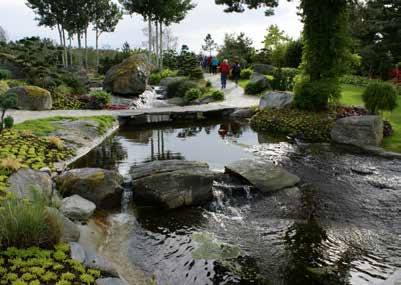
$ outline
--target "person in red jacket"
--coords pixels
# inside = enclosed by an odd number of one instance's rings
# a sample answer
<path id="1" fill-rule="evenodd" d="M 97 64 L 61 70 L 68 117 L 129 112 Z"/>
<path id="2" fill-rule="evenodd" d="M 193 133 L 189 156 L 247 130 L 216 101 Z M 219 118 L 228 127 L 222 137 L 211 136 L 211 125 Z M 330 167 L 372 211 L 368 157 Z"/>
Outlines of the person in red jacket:
<path id="1" fill-rule="evenodd" d="M 227 78 L 230 72 L 230 67 L 226 58 L 221 64 L 219 68 L 221 75 L 221 79 L 222 89 L 225 89 L 226 87 Z"/>

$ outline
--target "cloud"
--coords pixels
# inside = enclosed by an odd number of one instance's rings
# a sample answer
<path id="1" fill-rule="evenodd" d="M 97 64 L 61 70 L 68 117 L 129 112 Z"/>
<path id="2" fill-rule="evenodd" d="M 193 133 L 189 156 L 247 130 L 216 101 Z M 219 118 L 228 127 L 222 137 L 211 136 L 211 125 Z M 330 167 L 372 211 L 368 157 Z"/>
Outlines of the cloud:
<path id="1" fill-rule="evenodd" d="M 175 24 L 171 26 L 173 32 L 179 39 L 179 44 L 188 44 L 192 50 L 200 51 L 204 39 L 207 33 L 210 33 L 217 42 L 221 45 L 225 33 L 238 33 L 243 32 L 254 41 L 254 45 L 258 48 L 262 47 L 261 43 L 269 25 L 276 24 L 290 36 L 294 38 L 299 37 L 302 27 L 300 20 L 296 13 L 299 0 L 291 2 L 281 1 L 274 16 L 269 17 L 265 17 L 263 9 L 257 10 L 249 10 L 240 14 L 235 13 L 231 14 L 224 13 L 224 6 L 215 5 L 214 0 L 195 0 L 197 7 L 188 13 L 187 17 L 179 24 Z M 25 0 L 0 0 L 0 25 L 5 28 L 11 40 L 16 40 L 28 36 L 37 36 L 50 38 L 58 41 L 58 32 L 45 27 L 38 27 L 36 22 L 34 13 L 25 5 Z M 120 23 L 114 33 L 106 34 L 102 36 L 100 46 L 108 44 L 114 48 L 119 48 L 126 41 L 133 47 L 141 47 L 141 43 L 145 40 L 141 29 L 146 25 L 143 21 L 141 16 L 137 15 L 130 16 L 126 15 Z M 94 46 L 94 35 L 92 31 L 89 35 L 89 45 Z"/>

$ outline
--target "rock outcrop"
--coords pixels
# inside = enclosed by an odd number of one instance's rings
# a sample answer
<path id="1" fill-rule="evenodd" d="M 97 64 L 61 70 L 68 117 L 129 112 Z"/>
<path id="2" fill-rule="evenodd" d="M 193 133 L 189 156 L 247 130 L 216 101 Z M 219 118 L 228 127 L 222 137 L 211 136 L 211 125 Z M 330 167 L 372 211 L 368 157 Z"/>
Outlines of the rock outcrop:
<path id="1" fill-rule="evenodd" d="M 60 192 L 64 196 L 78 195 L 94 203 L 98 208 L 105 209 L 109 209 L 119 207 L 121 202 L 123 177 L 115 171 L 106 170 L 97 168 L 84 168 L 80 169 L 75 169 L 62 173 L 57 179 L 57 185 Z"/>
<path id="2" fill-rule="evenodd" d="M 383 123 L 382 119 L 378 116 L 351 116 L 353 117 L 348 117 L 337 120 L 336 123 L 331 132 L 331 136 L 332 140 L 338 143 L 352 145 L 360 147 L 373 146 L 378 146 L 382 143 L 383 137 Z"/>
<path id="3" fill-rule="evenodd" d="M 15 87 L 8 90 L 6 94 L 17 94 L 17 108 L 21 110 L 35 110 L 33 111 L 52 110 L 52 100 L 51 93 L 46 90 L 36 86 L 24 86 L 20 87 Z"/>
<path id="4" fill-rule="evenodd" d="M 265 64 L 256 64 L 255 66 L 254 64 L 253 70 L 254 72 L 266 75 L 271 74 L 274 69 L 274 66 Z"/>
<path id="5" fill-rule="evenodd" d="M 258 90 L 264 90 L 268 88 L 270 88 L 270 84 L 268 79 L 267 79 L 265 75 L 258 73 L 255 72 L 251 75 L 249 84 L 255 85 Z"/>
<path id="6" fill-rule="evenodd" d="M 148 62 L 147 57 L 143 54 L 135 55 L 125 59 L 122 63 L 112 67 L 106 74 L 104 82 L 104 88 L 105 90 L 114 94 L 125 96 L 133 96 L 141 94 L 146 90 L 148 77 L 150 76 L 151 67 Z"/>
<path id="7" fill-rule="evenodd" d="M 286 170 L 281 167 L 275 165 L 270 162 L 265 161 L 253 160 L 242 160 L 230 164 L 225 167 L 226 173 L 231 174 L 238 177 L 243 180 L 249 183 L 261 191 L 265 193 L 270 193 L 279 190 L 292 187 L 300 182 L 300 178 L 290 173 Z"/>
<path id="8" fill-rule="evenodd" d="M 73 220 L 84 221 L 88 220 L 93 214 L 96 208 L 96 206 L 94 203 L 83 198 L 78 195 L 73 195 L 62 200 L 60 210 L 65 216 Z"/>
<path id="9" fill-rule="evenodd" d="M 184 206 L 198 205 L 212 200 L 212 188 L 215 175 L 209 168 L 207 164 L 203 163 L 175 160 L 169 161 L 155 161 L 142 165 L 133 167 L 130 172 L 136 198 L 144 202 L 155 206 L 159 206 L 172 209 Z"/>
<path id="10" fill-rule="evenodd" d="M 269 91 L 264 95 L 263 95 L 260 101 L 259 108 L 260 112 L 261 111 L 274 108 L 277 109 L 282 109 L 289 106 L 293 103 L 294 99 L 293 94 L 288 92 L 275 92 Z"/>

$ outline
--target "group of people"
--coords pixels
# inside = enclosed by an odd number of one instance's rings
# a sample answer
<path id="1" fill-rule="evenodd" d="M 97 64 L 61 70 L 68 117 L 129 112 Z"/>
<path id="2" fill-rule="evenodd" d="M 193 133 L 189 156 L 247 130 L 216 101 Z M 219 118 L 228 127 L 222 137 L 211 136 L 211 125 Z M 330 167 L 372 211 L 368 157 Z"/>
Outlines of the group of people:
<path id="1" fill-rule="evenodd" d="M 231 71 L 231 73 L 232 77 L 235 82 L 235 83 L 238 88 L 238 83 L 240 76 L 241 72 L 241 68 L 240 63 L 236 62 L 232 65 L 230 65 L 227 59 L 224 59 L 222 63 L 220 65 L 218 58 L 215 56 L 209 55 L 211 56 L 205 56 L 202 61 L 201 63 L 202 67 L 205 71 L 209 71 L 210 74 L 217 74 L 219 70 L 221 77 L 221 88 L 225 90 L 227 83 L 227 79 L 229 76 Z"/>

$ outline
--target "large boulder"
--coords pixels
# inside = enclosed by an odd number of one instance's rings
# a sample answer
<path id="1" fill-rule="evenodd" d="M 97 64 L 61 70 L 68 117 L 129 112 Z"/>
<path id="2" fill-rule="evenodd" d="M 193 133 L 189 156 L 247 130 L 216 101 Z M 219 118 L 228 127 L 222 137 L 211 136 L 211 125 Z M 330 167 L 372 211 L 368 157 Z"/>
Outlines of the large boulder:
<path id="1" fill-rule="evenodd" d="M 17 95 L 17 108 L 23 110 L 32 110 L 36 111 L 47 110 L 52 110 L 52 97 L 50 92 L 46 90 L 36 86 L 22 86 L 20 87 L 15 87 L 8 90 L 6 94 L 12 93 Z"/>
<path id="2" fill-rule="evenodd" d="M 62 200 L 60 210 L 65 216 L 73 220 L 85 221 L 89 219 L 93 214 L 96 208 L 96 205 L 90 201 L 87 200 L 83 198 L 78 195 L 73 195 Z"/>
<path id="3" fill-rule="evenodd" d="M 98 279 L 95 281 L 95 285 L 130 285 L 127 282 L 122 280 L 118 278 L 100 278 L 102 279 Z"/>
<path id="4" fill-rule="evenodd" d="M 273 92 L 269 91 L 264 95 L 263 95 L 260 101 L 259 108 L 260 112 L 261 111 L 274 108 L 277 109 L 282 109 L 292 104 L 294 100 L 293 94 L 288 92 Z"/>
<path id="5" fill-rule="evenodd" d="M 121 203 L 123 177 L 115 171 L 106 170 L 97 168 L 85 168 L 81 169 L 75 169 L 62 173 L 56 180 L 59 191 L 65 196 L 71 196 L 75 194 L 80 196 L 94 203 L 98 208 L 107 209 L 119 207 Z"/>
<path id="6" fill-rule="evenodd" d="M 332 140 L 338 143 L 352 145 L 360 147 L 373 146 L 378 146 L 382 143 L 383 137 L 383 123 L 382 119 L 378 116 L 351 116 L 353 117 L 348 117 L 337 120 L 336 123 L 331 132 L 331 136 Z"/>
<path id="7" fill-rule="evenodd" d="M 103 85 L 105 90 L 114 94 L 126 96 L 130 96 L 142 94 L 146 89 L 147 85 L 147 81 L 150 74 L 151 67 L 146 56 L 143 54 L 139 54 L 130 57 L 126 59 L 121 63 L 112 67 L 106 74 Z"/>
<path id="8" fill-rule="evenodd" d="M 258 73 L 253 73 L 250 78 L 250 82 L 249 83 L 254 85 L 258 87 L 256 88 L 259 90 L 264 90 L 270 87 L 270 85 L 269 81 L 266 77 L 265 75 Z"/>
<path id="9" fill-rule="evenodd" d="M 255 66 L 254 64 L 253 70 L 254 72 L 266 75 L 268 75 L 272 73 L 274 69 L 274 66 L 266 64 L 256 64 Z"/>
<path id="10" fill-rule="evenodd" d="M 33 200 L 35 196 L 36 192 L 51 200 L 53 195 L 52 182 L 50 175 L 46 173 L 37 171 L 27 168 L 22 168 L 15 173 L 10 176 L 8 180 L 9 185 L 7 189 L 17 197 L 24 199 Z"/>
<path id="11" fill-rule="evenodd" d="M 180 76 L 176 76 L 178 77 L 166 77 L 160 80 L 159 86 L 166 88 L 167 88 L 172 84 L 173 84 L 187 80 L 185 79 L 187 78 Z"/>
<path id="12" fill-rule="evenodd" d="M 225 167 L 226 173 L 231 174 L 238 177 L 243 180 L 249 183 L 261 191 L 265 193 L 270 193 L 279 190 L 292 187 L 300 182 L 300 178 L 295 175 L 290 173 L 286 170 L 271 163 L 271 162 L 255 160 L 243 160 L 236 162 L 230 164 Z"/>
<path id="13" fill-rule="evenodd" d="M 207 164 L 203 163 L 175 160 L 170 161 L 157 161 L 138 166 L 134 166 L 130 172 L 133 182 L 133 186 L 137 199 L 141 200 L 146 203 L 167 208 L 172 209 L 184 206 L 198 205 L 210 201 L 213 197 L 212 192 L 212 188 L 215 175 L 209 168 Z"/>

